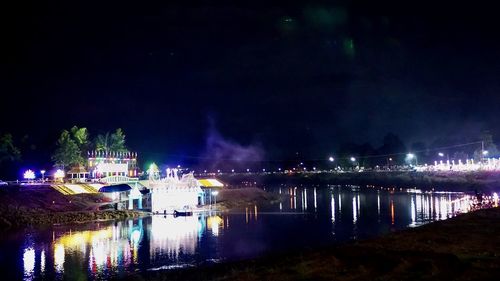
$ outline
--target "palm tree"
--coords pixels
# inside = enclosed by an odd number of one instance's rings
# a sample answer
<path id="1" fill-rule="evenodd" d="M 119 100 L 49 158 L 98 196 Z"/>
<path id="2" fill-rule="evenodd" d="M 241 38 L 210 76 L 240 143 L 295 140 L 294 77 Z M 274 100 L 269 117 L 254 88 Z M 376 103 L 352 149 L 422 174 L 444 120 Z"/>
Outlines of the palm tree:
<path id="1" fill-rule="evenodd" d="M 96 150 L 100 152 L 106 152 L 106 153 L 110 151 L 110 144 L 111 140 L 109 132 L 107 132 L 107 133 L 103 135 L 99 134 L 96 138 L 95 142 Z"/>

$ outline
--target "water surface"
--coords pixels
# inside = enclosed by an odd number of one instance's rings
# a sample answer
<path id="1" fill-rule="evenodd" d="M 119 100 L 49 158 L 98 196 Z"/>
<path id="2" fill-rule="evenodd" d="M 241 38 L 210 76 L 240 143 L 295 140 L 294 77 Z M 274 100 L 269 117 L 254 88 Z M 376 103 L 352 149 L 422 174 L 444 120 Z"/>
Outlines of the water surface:
<path id="1" fill-rule="evenodd" d="M 6 234 L 0 243 L 0 269 L 6 278 L 22 280 L 103 279 L 122 276 L 132 272 L 175 268 L 254 257 L 269 253 L 314 247 L 381 235 L 395 230 L 418 226 L 432 221 L 445 219 L 469 210 L 470 196 L 460 193 L 433 193 L 395 188 L 389 189 L 353 186 L 321 186 L 313 187 L 277 186 L 265 190 L 282 194 L 285 199 L 282 203 L 267 207 L 251 206 L 227 213 L 205 213 L 189 217 L 155 216 L 138 219 L 114 222 L 99 222 L 75 225 L 63 225 L 32 229 Z"/>

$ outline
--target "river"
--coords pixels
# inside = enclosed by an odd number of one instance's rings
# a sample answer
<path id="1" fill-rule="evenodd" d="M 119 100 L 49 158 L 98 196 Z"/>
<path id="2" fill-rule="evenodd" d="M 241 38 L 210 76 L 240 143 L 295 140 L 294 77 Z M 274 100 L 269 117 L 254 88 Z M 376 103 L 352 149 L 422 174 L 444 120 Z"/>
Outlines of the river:
<path id="1" fill-rule="evenodd" d="M 226 213 L 203 213 L 188 217 L 156 216 L 124 221 L 51 226 L 42 228 L 31 228 L 5 234 L 0 245 L 0 267 L 4 280 L 78 280 L 95 279 L 99 280 L 126 275 L 132 272 L 197 266 L 205 264 L 255 257 L 270 253 L 309 248 L 378 236 L 392 231 L 421 225 L 430 222 L 449 218 L 460 212 L 468 212 L 471 197 L 462 193 L 428 192 L 412 189 L 362 187 L 345 185 L 341 186 L 308 186 L 307 187 L 281 186 L 266 187 L 267 191 L 283 194 L 285 199 L 281 203 L 266 207 L 251 206 Z"/>

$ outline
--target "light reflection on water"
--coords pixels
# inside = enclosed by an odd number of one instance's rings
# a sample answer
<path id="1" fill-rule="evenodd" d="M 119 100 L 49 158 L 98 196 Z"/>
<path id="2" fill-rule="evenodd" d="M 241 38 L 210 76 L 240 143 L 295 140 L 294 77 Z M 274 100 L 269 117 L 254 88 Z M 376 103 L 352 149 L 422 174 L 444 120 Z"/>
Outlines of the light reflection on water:
<path id="1" fill-rule="evenodd" d="M 327 188 L 317 188 L 289 187 L 268 189 L 286 197 L 279 205 L 265 207 L 249 206 L 239 212 L 203 214 L 185 217 L 155 216 L 139 219 L 115 222 L 106 222 L 68 226 L 55 226 L 50 230 L 34 230 L 19 237 L 19 248 L 22 254 L 22 268 L 15 275 L 22 275 L 24 280 L 42 279 L 46 280 L 83 277 L 102 279 L 140 270 L 173 269 L 208 262 L 253 257 L 268 252 L 325 244 L 352 239 L 375 236 L 392 230 L 413 227 L 432 221 L 445 219 L 470 210 L 470 196 L 459 193 L 428 193 L 417 190 L 401 191 L 334 186 Z M 2 273 L 7 265 L 3 265 Z"/>

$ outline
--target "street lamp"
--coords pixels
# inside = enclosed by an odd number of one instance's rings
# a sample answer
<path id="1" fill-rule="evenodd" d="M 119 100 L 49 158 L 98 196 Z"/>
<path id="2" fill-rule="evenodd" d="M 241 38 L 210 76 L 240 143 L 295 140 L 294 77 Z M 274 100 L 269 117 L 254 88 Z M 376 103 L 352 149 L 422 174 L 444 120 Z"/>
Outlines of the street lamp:
<path id="1" fill-rule="evenodd" d="M 357 161 L 356 160 L 356 158 L 354 157 L 350 157 L 350 161 L 353 162 Z"/>
<path id="2" fill-rule="evenodd" d="M 42 182 L 44 182 L 44 175 L 46 171 L 44 170 L 39 171 L 41 172 L 42 178 Z"/>
<path id="3" fill-rule="evenodd" d="M 489 151 L 487 150 L 483 150 L 482 153 L 484 156 L 488 155 Z"/>
<path id="4" fill-rule="evenodd" d="M 444 153 L 440 152 L 438 154 L 439 157 L 444 157 Z"/>
<path id="5" fill-rule="evenodd" d="M 334 158 L 331 156 L 327 159 L 331 162 L 334 162 Z"/>
<path id="6" fill-rule="evenodd" d="M 212 191 L 212 195 L 214 196 L 214 201 L 215 203 L 214 204 L 216 209 L 216 203 L 217 203 L 216 199 L 219 192 L 216 190 L 214 191 Z"/>

